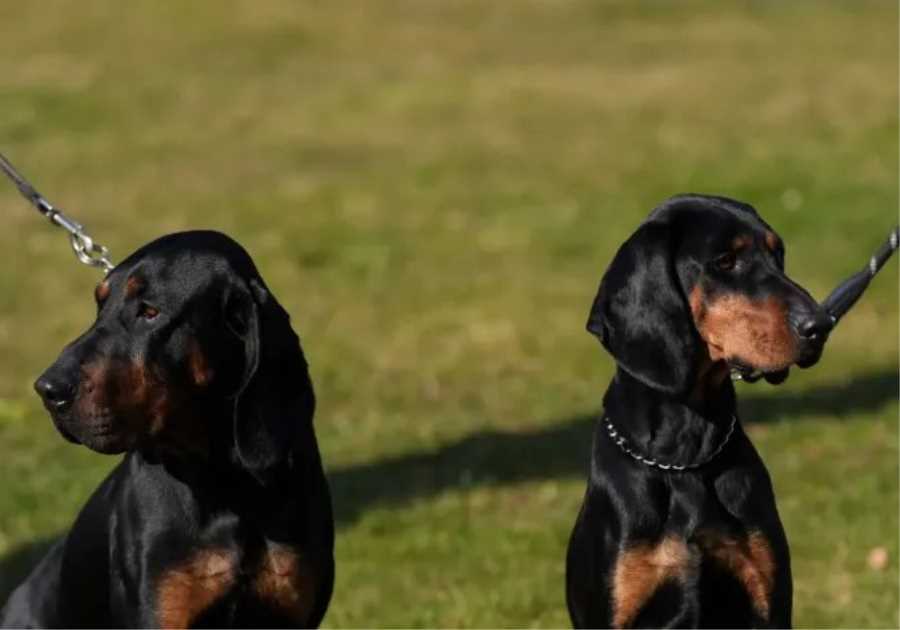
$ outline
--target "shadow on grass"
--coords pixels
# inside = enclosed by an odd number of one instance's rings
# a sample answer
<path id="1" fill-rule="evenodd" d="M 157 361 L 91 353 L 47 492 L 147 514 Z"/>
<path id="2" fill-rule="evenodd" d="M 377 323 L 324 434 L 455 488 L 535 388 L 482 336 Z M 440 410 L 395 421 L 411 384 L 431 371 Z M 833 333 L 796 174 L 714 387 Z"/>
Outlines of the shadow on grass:
<path id="1" fill-rule="evenodd" d="M 535 479 L 573 477 L 586 479 L 590 444 L 594 425 L 600 412 L 581 415 L 532 430 L 512 432 L 483 431 L 431 452 L 411 454 L 332 471 L 328 474 L 335 502 L 336 517 L 339 527 L 351 524 L 368 509 L 377 506 L 390 506 L 435 495 L 445 490 L 469 485 L 502 484 Z M 896 401 L 900 395 L 897 369 L 885 369 L 858 375 L 847 381 L 805 391 L 781 391 L 760 383 L 753 387 L 741 387 L 739 393 L 740 417 L 749 424 L 792 419 L 810 415 L 825 414 L 841 417 L 876 410 L 889 401 Z"/>
<path id="2" fill-rule="evenodd" d="M 897 369 L 884 369 L 855 376 L 847 381 L 815 389 L 780 393 L 777 389 L 770 395 L 750 395 L 746 389 L 738 392 L 740 417 L 749 423 L 765 423 L 807 415 L 825 414 L 842 418 L 877 409 L 890 400 L 896 401 L 900 395 L 900 374 Z"/>
<path id="3" fill-rule="evenodd" d="M 433 451 L 406 455 L 330 471 L 329 478 L 335 504 L 337 525 L 342 528 L 351 525 L 367 510 L 376 507 L 401 505 L 413 500 L 430 497 L 449 489 L 478 485 L 511 483 L 536 479 L 569 477 L 586 478 L 590 443 L 599 408 L 596 413 L 584 414 L 530 430 L 513 432 L 483 431 Z M 739 392 L 741 417 L 748 423 L 769 422 L 819 414 L 842 416 L 877 410 L 885 403 L 898 400 L 898 371 L 889 369 L 859 375 L 851 380 L 808 391 L 782 392 L 774 390 L 768 395 L 761 395 L 745 387 Z M 10 592 L 24 577 L 54 540 L 48 539 L 21 547 L 0 558 L 0 602 L 4 602 Z"/>

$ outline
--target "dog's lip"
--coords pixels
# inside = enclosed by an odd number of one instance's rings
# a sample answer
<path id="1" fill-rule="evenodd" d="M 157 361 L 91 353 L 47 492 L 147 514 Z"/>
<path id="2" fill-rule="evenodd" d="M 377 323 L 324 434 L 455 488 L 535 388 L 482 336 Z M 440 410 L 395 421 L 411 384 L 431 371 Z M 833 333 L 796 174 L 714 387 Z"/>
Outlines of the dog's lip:
<path id="1" fill-rule="evenodd" d="M 60 422 L 54 422 L 56 428 L 59 433 L 67 440 L 73 443 L 78 444 L 82 444 L 81 440 L 73 433 L 68 429 L 66 425 Z"/>
<path id="2" fill-rule="evenodd" d="M 120 428 L 115 422 L 115 417 L 109 409 L 105 409 L 87 414 L 75 414 L 70 407 L 64 410 L 49 410 L 51 418 L 58 431 L 68 440 L 77 444 L 83 444 L 85 439 L 96 438 L 104 438 L 114 436 L 118 433 Z"/>
<path id="3" fill-rule="evenodd" d="M 772 368 L 759 368 L 751 365 L 736 358 L 729 358 L 726 362 L 729 368 L 733 374 L 739 375 L 740 379 L 751 383 L 755 382 L 764 377 L 771 376 L 779 376 L 791 367 L 789 365 Z"/>
<path id="4" fill-rule="evenodd" d="M 733 356 L 726 359 L 727 364 L 732 373 L 737 374 L 743 379 L 752 382 L 764 376 L 780 374 L 794 365 L 804 369 L 811 367 L 820 360 L 824 350 L 824 343 L 808 343 L 799 348 L 794 360 L 786 364 L 780 364 L 770 367 L 761 368 Z"/>
<path id="5" fill-rule="evenodd" d="M 118 454 L 130 450 L 132 443 L 124 433 L 113 431 L 105 431 L 107 432 L 85 434 L 82 444 L 89 449 L 102 454 Z"/>
<path id="6" fill-rule="evenodd" d="M 117 436 L 121 431 L 122 427 L 115 422 L 113 416 L 107 412 L 102 412 L 98 414 L 92 414 L 84 418 L 81 425 L 83 434 L 87 438 L 104 438 Z"/>
<path id="7" fill-rule="evenodd" d="M 821 353 L 817 353 L 815 356 L 808 358 L 804 358 L 797 361 L 796 365 L 802 369 L 806 369 L 813 366 L 819 361 Z"/>
<path id="8" fill-rule="evenodd" d="M 116 428 L 112 424 L 106 423 L 108 424 L 97 425 L 93 425 L 89 427 L 89 431 L 92 436 L 102 437 L 112 435 L 116 433 Z"/>
<path id="9" fill-rule="evenodd" d="M 56 410 L 48 409 L 49 414 L 54 426 L 63 437 L 70 442 L 77 444 L 82 444 L 81 440 L 76 436 L 74 431 L 70 427 L 72 420 L 68 409 L 64 410 Z"/>
<path id="10" fill-rule="evenodd" d="M 763 375 L 766 381 L 771 384 L 776 385 L 783 383 L 787 378 L 791 367 L 787 367 L 783 369 L 773 372 L 768 372 Z"/>
<path id="11" fill-rule="evenodd" d="M 103 454 L 115 454 L 127 451 L 132 446 L 132 441 L 129 435 L 122 426 L 115 423 L 111 419 L 98 423 L 88 423 L 78 426 L 76 442 L 83 445 L 93 451 Z"/>
<path id="12" fill-rule="evenodd" d="M 728 364 L 731 371 L 735 378 L 739 378 L 741 380 L 752 383 L 757 381 L 764 376 L 764 372 L 747 366 L 737 364 L 733 362 L 729 361 Z"/>

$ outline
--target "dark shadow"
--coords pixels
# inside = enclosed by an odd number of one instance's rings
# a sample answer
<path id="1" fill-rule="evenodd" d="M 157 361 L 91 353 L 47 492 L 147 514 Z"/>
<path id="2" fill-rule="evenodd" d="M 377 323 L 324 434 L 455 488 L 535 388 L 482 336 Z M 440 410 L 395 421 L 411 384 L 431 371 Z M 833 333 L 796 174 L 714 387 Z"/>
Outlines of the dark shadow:
<path id="1" fill-rule="evenodd" d="M 600 411 L 584 414 L 532 430 L 509 432 L 488 431 L 477 433 L 435 451 L 402 456 L 330 471 L 329 478 L 334 498 L 338 526 L 351 524 L 370 507 L 398 505 L 414 499 L 432 496 L 450 488 L 463 488 L 468 485 L 502 484 L 535 479 L 569 477 L 586 478 L 590 445 L 594 426 Z M 803 391 L 783 391 L 763 383 L 738 388 L 740 417 L 749 424 L 796 419 L 807 415 L 824 414 L 842 416 L 875 410 L 900 396 L 900 374 L 897 369 L 885 369 L 855 376 L 843 382 Z"/>
<path id="2" fill-rule="evenodd" d="M 431 497 L 445 490 L 488 484 L 498 485 L 547 478 L 586 478 L 590 445 L 594 426 L 601 410 L 576 416 L 536 428 L 519 431 L 483 431 L 433 451 L 399 456 L 330 471 L 328 475 L 335 503 L 336 520 L 339 527 L 350 525 L 369 509 L 400 505 L 418 499 Z M 876 410 L 900 396 L 897 369 L 887 369 L 857 376 L 847 381 L 800 392 L 783 391 L 761 383 L 754 386 L 759 393 L 747 385 L 739 388 L 741 417 L 749 424 L 801 418 L 806 415 L 821 414 L 841 416 Z M 49 539 L 19 548 L 0 558 L 0 602 L 4 602 L 11 590 L 22 580 L 54 541 Z"/>
<path id="3" fill-rule="evenodd" d="M 514 432 L 486 431 L 480 432 L 433 451 L 401 456 L 335 470 L 328 473 L 336 510 L 336 520 L 339 526 L 350 524 L 371 507 L 401 504 L 416 498 L 432 496 L 447 489 L 489 484 L 504 484 L 534 479 L 580 476 L 586 478 L 595 415 L 581 415 L 549 426 Z"/>
<path id="4" fill-rule="evenodd" d="M 56 536 L 34 542 L 18 547 L 0 558 L 0 609 L 5 604 L 8 597 L 16 587 L 25 579 L 32 569 L 56 541 Z"/>
<path id="5" fill-rule="evenodd" d="M 750 394 L 745 387 L 738 390 L 740 417 L 749 423 L 761 423 L 785 420 L 804 415 L 825 414 L 840 417 L 876 410 L 890 400 L 896 401 L 900 395 L 900 372 L 896 369 L 877 371 L 851 376 L 845 381 L 809 390 L 785 392 L 770 388 L 770 395 Z M 755 387 L 766 386 L 758 383 Z"/>

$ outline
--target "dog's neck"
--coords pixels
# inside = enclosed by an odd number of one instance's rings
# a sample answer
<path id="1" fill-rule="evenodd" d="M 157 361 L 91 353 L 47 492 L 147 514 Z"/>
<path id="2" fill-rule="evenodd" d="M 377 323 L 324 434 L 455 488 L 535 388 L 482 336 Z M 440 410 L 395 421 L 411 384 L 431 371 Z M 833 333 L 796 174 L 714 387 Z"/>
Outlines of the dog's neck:
<path id="1" fill-rule="evenodd" d="M 604 398 L 605 414 L 631 447 L 637 450 L 644 456 L 665 463 L 688 464 L 704 460 L 712 454 L 726 437 L 736 408 L 735 392 L 730 379 L 706 375 L 698 385 L 683 395 L 672 395 L 653 388 L 636 379 L 618 367 L 617 372 Z"/>
<path id="2" fill-rule="evenodd" d="M 282 495 L 290 480 L 295 485 L 302 482 L 302 471 L 298 471 L 292 462 L 286 462 L 275 471 L 272 482 L 265 484 L 234 460 L 221 446 L 212 447 L 206 458 L 201 458 L 194 454 L 169 450 L 147 448 L 130 453 L 138 464 L 154 467 L 157 474 L 170 479 L 199 501 L 207 504 L 210 509 L 228 509 L 239 512 L 257 508 L 273 495 Z"/>
<path id="3" fill-rule="evenodd" d="M 146 441 L 139 450 L 141 458 L 150 464 L 159 465 L 170 475 L 187 485 L 210 495 L 216 494 L 220 488 L 235 484 L 247 486 L 259 485 L 249 473 L 236 461 L 234 443 L 234 405 L 227 401 L 208 398 L 197 401 L 182 417 L 168 419 L 167 430 Z"/>

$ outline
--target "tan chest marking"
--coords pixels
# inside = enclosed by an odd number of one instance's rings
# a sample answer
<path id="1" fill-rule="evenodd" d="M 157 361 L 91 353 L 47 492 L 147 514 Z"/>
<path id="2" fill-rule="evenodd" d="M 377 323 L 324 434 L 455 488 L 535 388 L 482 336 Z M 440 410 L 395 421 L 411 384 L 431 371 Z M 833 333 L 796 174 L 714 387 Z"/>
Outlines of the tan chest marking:
<path id="1" fill-rule="evenodd" d="M 301 553 L 293 549 L 278 545 L 271 545 L 264 554 L 258 571 L 252 584 L 258 597 L 280 611 L 299 624 L 304 624 L 311 614 L 316 594 L 316 580 L 311 566 L 303 557 Z"/>
<path id="2" fill-rule="evenodd" d="M 673 537 L 667 537 L 656 543 L 639 544 L 621 553 L 616 562 L 613 579 L 614 627 L 624 627 L 633 621 L 642 607 L 663 583 L 670 580 L 683 581 L 693 572 L 697 571 L 700 561 L 683 540 Z"/>
<path id="3" fill-rule="evenodd" d="M 742 539 L 728 538 L 716 533 L 708 533 L 698 536 L 698 542 L 705 554 L 712 558 L 738 579 L 748 594 L 754 608 L 763 620 L 768 620 L 770 613 L 770 599 L 774 584 L 775 564 L 774 555 L 766 538 L 760 532 L 755 532 Z"/>
<path id="4" fill-rule="evenodd" d="M 188 628 L 199 615 L 217 600 L 225 595 L 235 582 L 237 569 L 237 555 L 232 551 L 217 549 L 197 551 L 188 560 L 165 572 L 160 579 L 157 590 L 157 617 L 161 628 Z"/>

